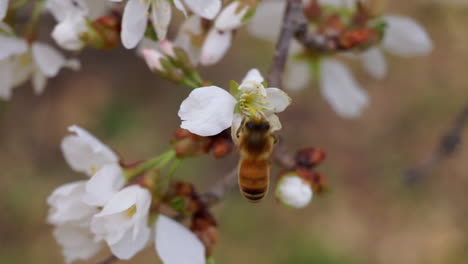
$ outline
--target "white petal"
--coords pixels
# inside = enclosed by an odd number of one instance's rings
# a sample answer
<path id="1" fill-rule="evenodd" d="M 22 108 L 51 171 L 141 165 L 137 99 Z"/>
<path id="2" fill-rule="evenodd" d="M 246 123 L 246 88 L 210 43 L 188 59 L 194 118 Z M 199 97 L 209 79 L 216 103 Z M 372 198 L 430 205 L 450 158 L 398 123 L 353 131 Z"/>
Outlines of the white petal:
<path id="1" fill-rule="evenodd" d="M 299 61 L 294 59 L 290 57 L 289 62 L 286 66 L 285 79 L 285 88 L 292 90 L 301 90 L 307 86 L 312 78 L 312 72 L 310 64 L 304 61 Z"/>
<path id="2" fill-rule="evenodd" d="M 289 106 L 291 102 L 291 98 L 284 92 L 281 90 L 277 88 L 266 88 L 266 92 L 267 96 L 266 100 L 268 104 L 266 108 L 276 113 L 282 112 Z"/>
<path id="3" fill-rule="evenodd" d="M 178 114 L 182 121 L 181 127 L 188 130 L 193 133 L 203 136 L 211 136 L 217 134 L 231 126 L 233 119 L 233 115 L 235 104 L 237 103 L 233 96 L 223 89 L 215 86 L 195 88 L 186 99 L 181 104 Z"/>
<path id="4" fill-rule="evenodd" d="M 62 247 L 62 252 L 64 256 L 67 263 L 71 263 L 77 260 L 88 260 L 97 254 L 102 247 L 102 243 L 98 242 L 95 242 L 92 235 L 87 228 L 69 225 L 58 226 L 58 227 L 54 229 L 53 234 L 56 240 Z"/>
<path id="5" fill-rule="evenodd" d="M 331 105 L 334 110 L 341 116 L 345 118 L 356 118 L 360 116 L 364 108 L 368 103 L 368 94 L 356 83 L 348 69 L 341 63 L 333 59 L 323 60 L 321 67 L 321 74 L 320 85 L 322 93 L 325 98 Z"/>
<path id="6" fill-rule="evenodd" d="M 40 71 L 35 71 L 32 77 L 32 83 L 35 94 L 38 95 L 42 94 L 46 86 L 48 78 Z"/>
<path id="7" fill-rule="evenodd" d="M 154 0 L 154 4 L 152 6 L 152 20 L 153 26 L 156 31 L 158 38 L 158 40 L 164 40 L 166 37 L 167 30 L 171 19 L 171 6 L 169 1 L 165 0 Z"/>
<path id="8" fill-rule="evenodd" d="M 286 176 L 281 178 L 277 185 L 275 194 L 280 201 L 284 204 L 291 207 L 296 208 L 302 208 L 308 205 L 312 198 L 312 190 L 309 184 L 297 176 Z"/>
<path id="9" fill-rule="evenodd" d="M 133 257 L 137 253 L 143 249 L 144 249 L 146 245 L 149 240 L 151 231 L 146 225 L 138 234 L 135 238 L 133 235 L 132 229 L 127 230 L 122 238 L 116 243 L 109 246 L 112 252 L 116 257 L 120 259 L 127 260 Z"/>
<path id="10" fill-rule="evenodd" d="M 174 44 L 179 47 L 186 51 L 191 61 L 194 65 L 198 64 L 199 59 L 201 51 L 201 45 L 193 41 L 193 37 L 200 36 L 203 32 L 201 22 L 201 18 L 197 16 L 191 16 L 186 19 L 180 27 L 179 31 L 175 40 Z"/>
<path id="11" fill-rule="evenodd" d="M 196 14 L 204 18 L 211 20 L 219 13 L 221 6 L 221 0 L 185 0 L 186 5 Z"/>
<path id="12" fill-rule="evenodd" d="M 180 1 L 182 0 L 174 0 L 174 4 L 177 9 L 181 11 L 184 15 L 185 16 L 187 16 L 187 12 L 182 2 Z"/>
<path id="13" fill-rule="evenodd" d="M 8 10 L 8 4 L 9 0 L 0 0 L 0 21 L 4 19 Z"/>
<path id="14" fill-rule="evenodd" d="M 62 141 L 61 146 L 65 159 L 71 168 L 77 171 L 87 173 L 90 177 L 99 169 L 108 164 L 114 164 L 118 162 L 118 157 L 109 147 L 105 145 L 87 131 L 75 125 L 68 128 L 70 132 L 75 132 L 75 135 L 66 136 Z"/>
<path id="15" fill-rule="evenodd" d="M 271 112 L 267 114 L 266 118 L 270 125 L 270 130 L 273 132 L 280 130 L 282 127 L 282 125 L 278 117 L 278 116 Z"/>
<path id="16" fill-rule="evenodd" d="M 248 31 L 253 35 L 259 38 L 269 41 L 276 41 L 278 37 L 281 28 L 282 18 L 285 7 L 286 1 L 279 1 L 277 2 L 262 2 L 257 6 L 256 12 L 254 16 L 250 21 L 248 25 Z"/>
<path id="17" fill-rule="evenodd" d="M 244 78 L 241 83 L 241 85 L 246 83 L 249 82 L 261 83 L 265 80 L 259 71 L 259 70 L 254 68 L 254 69 L 249 70 L 249 71 Z"/>
<path id="18" fill-rule="evenodd" d="M 26 41 L 23 39 L 13 37 L 9 37 L 1 35 L 0 36 L 0 60 L 2 60 L 10 56 L 22 54 L 26 52 L 28 48 Z"/>
<path id="19" fill-rule="evenodd" d="M 206 264 L 205 255 L 205 248 L 198 238 L 190 231 L 186 227 L 163 215 L 160 215 L 156 224 L 156 234 L 155 243 L 156 251 L 164 264 Z"/>
<path id="20" fill-rule="evenodd" d="M 0 98 L 4 100 L 7 100 L 11 98 L 13 87 L 13 81 L 12 77 L 13 73 L 12 70 L 12 66 L 9 60 L 0 60 Z"/>
<path id="21" fill-rule="evenodd" d="M 126 211 L 128 209 L 132 206 L 142 201 L 147 208 L 141 208 L 141 210 L 146 211 L 149 207 L 149 203 L 151 200 L 151 195 L 148 190 L 136 185 L 132 185 L 123 189 L 113 196 L 108 202 L 100 213 L 94 217 L 99 217 L 106 216 Z"/>
<path id="22" fill-rule="evenodd" d="M 51 12 L 55 19 L 60 22 L 66 19 L 70 15 L 83 17 L 88 16 L 89 12 L 89 8 L 88 3 L 84 0 L 75 0 L 71 1 L 57 0 L 46 0 L 46 6 L 47 10 Z M 97 2 L 106 2 L 104 1 L 94 1 Z"/>
<path id="23" fill-rule="evenodd" d="M 123 172 L 121 168 L 116 164 L 109 164 L 100 169 L 96 173 L 86 184 L 86 193 L 83 198 L 84 202 L 90 205 L 99 206 L 103 206 L 124 186 L 125 182 L 125 177 Z"/>
<path id="24" fill-rule="evenodd" d="M 233 140 L 236 144 L 239 144 L 238 132 L 241 125 L 244 117 L 240 114 L 236 113 L 234 115 L 232 124 L 231 129 L 231 136 Z"/>
<path id="25" fill-rule="evenodd" d="M 249 6 L 245 5 L 244 6 L 241 10 L 238 10 L 239 5 L 240 5 L 239 1 L 234 1 L 222 10 L 218 17 L 216 18 L 215 23 L 215 27 L 220 30 L 226 31 L 235 29 L 239 27 L 243 24 L 242 20 L 249 8 Z"/>
<path id="26" fill-rule="evenodd" d="M 202 47 L 200 61 L 202 65 L 211 65 L 215 64 L 221 60 L 230 47 L 232 40 L 232 31 L 220 31 L 214 28 L 212 28 L 209 32 Z"/>
<path id="27" fill-rule="evenodd" d="M 372 76 L 377 79 L 382 79 L 386 76 L 387 70 L 387 64 L 384 55 L 381 50 L 377 47 L 373 47 L 359 54 L 361 61 L 366 72 L 367 72 Z"/>
<path id="28" fill-rule="evenodd" d="M 42 73 L 48 77 L 52 77 L 56 76 L 59 71 L 66 63 L 65 57 L 57 50 L 49 45 L 35 42 L 32 46 L 32 52 L 34 61 Z"/>
<path id="29" fill-rule="evenodd" d="M 400 16 L 387 16 L 383 18 L 387 24 L 387 29 L 386 29 L 382 44 L 385 49 L 394 54 L 397 55 L 406 57 L 411 56 L 426 55 L 432 51 L 432 42 L 423 27 L 411 18 Z"/>
<path id="30" fill-rule="evenodd" d="M 84 17 L 75 15 L 76 16 L 69 16 L 64 20 L 56 25 L 52 32 L 52 36 L 59 46 L 64 49 L 73 51 L 81 49 L 85 43 L 81 40 L 80 35 L 88 30 L 85 18 Z"/>
<path id="31" fill-rule="evenodd" d="M 77 181 L 79 182 L 74 182 L 63 185 L 55 189 L 52 194 L 48 197 L 47 202 L 51 208 L 50 209 L 48 217 L 48 222 L 52 224 L 58 225 L 67 223 L 84 224 L 88 223 L 91 218 L 91 216 L 97 213 L 97 208 L 88 205 L 82 202 L 82 198 L 85 193 L 85 181 Z"/>
<path id="32" fill-rule="evenodd" d="M 125 48 L 130 49 L 134 48 L 143 37 L 147 26 L 147 21 L 148 19 L 147 14 L 150 2 L 151 1 L 133 0 L 129 0 L 126 5 L 124 11 L 122 21 L 121 39 L 123 44 Z"/>

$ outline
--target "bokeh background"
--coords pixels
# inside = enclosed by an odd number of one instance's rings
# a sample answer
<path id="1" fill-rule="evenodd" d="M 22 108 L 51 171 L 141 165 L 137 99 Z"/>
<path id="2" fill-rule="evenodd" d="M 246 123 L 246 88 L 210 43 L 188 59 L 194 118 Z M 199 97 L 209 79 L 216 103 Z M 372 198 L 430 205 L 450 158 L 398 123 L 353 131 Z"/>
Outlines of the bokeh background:
<path id="1" fill-rule="evenodd" d="M 295 103 L 281 116 L 284 128 L 281 132 L 288 147 L 293 149 L 308 146 L 324 148 L 329 156 L 319 170 L 328 177 L 332 191 L 323 196 L 315 197 L 310 206 L 302 210 L 291 210 L 280 205 L 271 194 L 263 203 L 253 205 L 246 202 L 235 188 L 215 210 L 222 235 L 215 251 L 216 263 L 231 264 L 237 263 L 280 264 L 292 263 L 349 264 L 365 263 L 372 264 L 456 264 L 468 262 L 468 143 L 462 143 L 456 155 L 441 164 L 417 185 L 409 187 L 402 179 L 406 168 L 416 165 L 433 151 L 440 137 L 450 126 L 455 116 L 468 101 L 466 65 L 468 58 L 468 1 L 426 0 L 408 1 L 389 1 L 388 12 L 411 16 L 425 26 L 434 42 L 435 49 L 430 56 L 408 59 L 389 56 L 390 74 L 382 81 L 373 80 L 365 74 L 356 62 L 351 62 L 356 79 L 370 92 L 371 104 L 360 119 L 350 121 L 339 118 L 322 98 L 316 84 L 299 93 L 290 93 Z M 46 224 L 47 211 L 46 198 L 58 185 L 84 178 L 68 167 L 61 154 L 60 142 L 70 124 L 78 124 L 92 132 L 129 161 L 149 158 L 166 149 L 172 134 L 179 124 L 177 113 L 179 103 L 190 93 L 187 88 L 175 86 L 150 73 L 143 61 L 132 52 L 121 49 L 108 52 L 99 52 L 88 49 L 80 55 L 83 67 L 81 72 L 65 71 L 51 81 L 43 96 L 34 96 L 29 84 L 16 88 L 12 101 L 0 103 L 0 263 L 63 263 L 60 248 L 53 239 L 51 226 Z M 248 69 L 256 66 L 266 73 L 271 61 L 273 44 L 257 40 L 241 30 L 227 56 L 219 65 L 202 69 L 203 76 L 224 87 L 231 79 L 240 80 Z M 202 192 L 237 163 L 237 156 L 236 152 L 226 159 L 217 162 L 208 156 L 185 161 L 175 176 L 195 183 Z M 157 263 L 155 251 L 152 246 L 127 263 Z M 105 257 L 110 253 L 103 251 L 89 264 Z M 52 25 L 45 22 L 44 40 Z"/>

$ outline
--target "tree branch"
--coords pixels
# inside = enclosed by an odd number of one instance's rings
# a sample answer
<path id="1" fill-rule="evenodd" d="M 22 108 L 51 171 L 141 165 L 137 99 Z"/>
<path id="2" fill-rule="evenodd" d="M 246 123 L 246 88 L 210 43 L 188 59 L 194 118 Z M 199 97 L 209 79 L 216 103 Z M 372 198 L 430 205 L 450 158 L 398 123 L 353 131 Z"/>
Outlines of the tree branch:
<path id="1" fill-rule="evenodd" d="M 282 78 L 289 51 L 289 48 L 291 41 L 298 31 L 300 29 L 306 27 L 307 31 L 307 23 L 303 11 L 303 5 L 302 0 L 287 0 L 286 8 L 283 16 L 283 20 L 281 29 L 279 37 L 276 45 L 275 52 L 272 65 L 268 77 L 268 82 L 270 86 L 280 88 L 282 85 Z"/>
<path id="2" fill-rule="evenodd" d="M 406 182 L 412 184 L 416 183 L 438 165 L 447 158 L 448 158 L 454 154 L 458 148 L 461 142 L 463 129 L 464 129 L 468 122 L 468 102 L 458 114 L 453 123 L 449 131 L 448 131 L 440 138 L 438 146 L 432 154 L 428 157 L 419 165 L 415 167 L 409 169 L 404 173 L 404 178 Z"/>

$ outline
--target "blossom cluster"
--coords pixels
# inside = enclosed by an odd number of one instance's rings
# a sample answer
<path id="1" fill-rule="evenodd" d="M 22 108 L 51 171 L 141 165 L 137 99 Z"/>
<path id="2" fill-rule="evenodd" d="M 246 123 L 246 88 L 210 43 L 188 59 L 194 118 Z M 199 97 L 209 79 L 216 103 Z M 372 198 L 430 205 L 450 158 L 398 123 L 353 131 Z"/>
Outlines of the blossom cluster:
<path id="1" fill-rule="evenodd" d="M 206 263 L 217 240 L 217 225 L 204 199 L 196 191 L 192 184 L 161 177 L 162 167 L 176 159 L 192 157 L 210 152 L 217 158 L 227 156 L 235 146 L 240 147 L 240 133 L 248 120 L 266 123 L 264 133 L 273 141 L 273 134 L 283 128 L 277 113 L 285 111 L 292 101 L 289 95 L 278 87 L 283 84 L 273 83 L 271 88 L 258 69 L 250 69 L 240 84 L 232 80 L 229 85 L 217 86 L 199 76 L 198 67 L 217 64 L 227 54 L 239 30 L 245 25 L 253 36 L 270 41 L 276 41 L 282 26 L 282 18 L 287 0 L 271 0 L 44 0 L 36 1 L 25 27 L 15 27 L 15 13 L 29 1 L 20 1 L 14 4 L 7 0 L 0 0 L 0 98 L 6 100 L 12 97 L 14 88 L 31 79 L 36 94 L 43 92 L 48 79 L 56 76 L 62 68 L 79 69 L 81 65 L 77 59 L 69 59 L 58 49 L 37 39 L 42 14 L 50 14 L 56 22 L 50 34 L 59 48 L 76 54 L 88 47 L 103 50 L 113 49 L 121 45 L 127 49 L 134 49 L 145 61 L 151 71 L 173 82 L 193 89 L 181 103 L 178 114 L 181 120 L 180 129 L 175 133 L 170 151 L 140 164 L 125 165 L 116 153 L 87 131 L 77 126 L 68 127 L 71 134 L 64 138 L 61 145 L 65 159 L 73 170 L 87 176 L 85 179 L 60 186 L 47 199 L 50 208 L 48 222 L 54 226 L 54 236 L 61 246 L 67 263 L 91 258 L 106 245 L 118 259 L 128 260 L 152 243 L 161 260 L 167 264 Z M 316 80 L 324 97 L 339 116 L 346 118 L 358 118 L 369 103 L 369 95 L 355 80 L 343 60 L 359 60 L 370 75 L 378 79 L 384 78 L 388 68 L 384 52 L 404 57 L 425 55 L 432 51 L 432 42 L 422 26 L 408 17 L 382 14 L 365 5 L 367 1 L 349 0 L 303 0 L 302 5 L 306 28 L 305 32 L 294 32 L 286 67 L 284 87 L 294 92 L 306 87 L 311 80 Z M 325 157 L 324 152 L 313 147 L 299 151 L 288 166 L 284 166 L 274 188 L 276 198 L 287 207 L 302 208 L 308 205 L 314 196 L 327 189 L 325 177 L 315 169 Z M 174 10 L 179 10 L 183 16 L 183 21 L 174 34 L 168 34 Z M 189 229 L 173 219 L 177 216 L 191 221 Z M 268 147 L 264 164 L 269 164 L 272 148 Z M 310 44 L 305 36 L 310 34 L 316 42 Z M 264 171 L 260 175 L 270 175 Z"/>
<path id="2" fill-rule="evenodd" d="M 64 156 L 67 162 L 74 171 L 82 173 L 91 178 L 66 184 L 59 187 L 46 199 L 50 207 L 48 222 L 55 226 L 53 234 L 63 249 L 63 254 L 67 263 L 80 259 L 84 260 L 92 258 L 106 244 L 118 259 L 129 259 L 147 246 L 150 242 L 154 242 L 156 251 L 164 263 L 205 263 L 205 247 L 198 237 L 184 226 L 167 216 L 158 213 L 152 209 L 155 205 L 154 193 L 144 185 L 130 182 L 124 170 L 119 163 L 119 158 L 111 149 L 85 130 L 77 126 L 70 126 L 69 131 L 75 133 L 65 137 L 61 145 Z"/>
<path id="3" fill-rule="evenodd" d="M 313 78 L 319 83 L 322 95 L 326 99 L 337 114 L 344 118 L 358 118 L 369 103 L 369 98 L 366 92 L 355 80 L 350 71 L 340 59 L 338 55 L 344 58 L 356 59 L 361 62 L 365 71 L 375 78 L 382 79 L 386 76 L 388 68 L 384 52 L 403 57 L 409 57 L 426 55 L 432 51 L 432 42 L 423 27 L 411 18 L 398 15 L 388 15 L 372 14 L 370 10 L 363 9 L 358 0 L 341 1 L 331 0 L 305 0 L 303 4 L 309 22 L 315 30 L 314 33 L 322 39 L 331 38 L 340 38 L 349 43 L 333 51 L 322 52 L 304 47 L 296 41 L 292 43 L 287 66 L 285 88 L 295 91 L 305 88 Z M 248 27 L 249 32 L 254 36 L 269 41 L 276 41 L 280 28 L 280 24 L 286 1 L 263 1 L 258 7 L 256 13 Z M 357 37 L 362 38 L 362 43 L 354 43 Z M 353 47 L 346 45 L 358 45 Z"/>

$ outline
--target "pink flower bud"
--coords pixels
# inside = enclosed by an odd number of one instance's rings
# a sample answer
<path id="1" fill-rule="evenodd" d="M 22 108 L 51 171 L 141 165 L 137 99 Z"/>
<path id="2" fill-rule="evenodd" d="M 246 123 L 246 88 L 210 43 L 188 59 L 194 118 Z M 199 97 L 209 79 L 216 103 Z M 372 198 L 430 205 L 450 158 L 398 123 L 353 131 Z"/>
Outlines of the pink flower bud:
<path id="1" fill-rule="evenodd" d="M 163 53 L 168 56 L 175 58 L 176 56 L 174 49 L 174 46 L 172 42 L 166 39 L 161 41 L 160 42 L 160 48 Z"/>
<path id="2" fill-rule="evenodd" d="M 143 49 L 142 52 L 142 54 L 149 68 L 153 71 L 162 71 L 164 70 L 160 61 L 163 57 L 164 59 L 164 55 L 154 49 Z"/>

